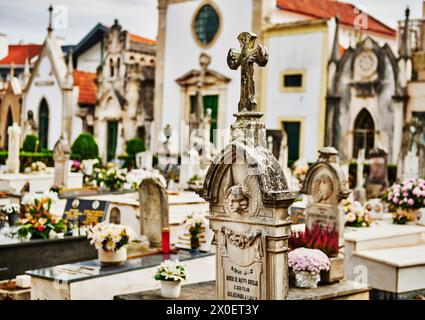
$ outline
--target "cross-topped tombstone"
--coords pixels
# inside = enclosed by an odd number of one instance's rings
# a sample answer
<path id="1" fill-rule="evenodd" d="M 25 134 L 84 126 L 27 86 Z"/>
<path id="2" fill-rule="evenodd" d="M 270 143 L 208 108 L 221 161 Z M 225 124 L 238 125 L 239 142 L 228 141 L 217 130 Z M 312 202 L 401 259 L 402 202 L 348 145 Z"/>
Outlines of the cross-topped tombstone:
<path id="1" fill-rule="evenodd" d="M 350 192 L 348 185 L 348 178 L 340 165 L 338 151 L 332 147 L 324 147 L 319 150 L 319 159 L 308 169 L 303 185 L 302 192 L 309 196 L 309 202 L 306 209 L 306 227 L 311 229 L 316 223 L 325 228 L 338 231 L 340 241 L 342 244 L 344 225 L 344 217 L 343 208 L 341 201 L 349 196 Z"/>
<path id="2" fill-rule="evenodd" d="M 286 299 L 288 292 L 288 273 L 287 254 L 291 220 L 288 215 L 288 208 L 296 198 L 297 193 L 288 191 L 286 179 L 278 161 L 267 148 L 265 126 L 261 120 L 262 114 L 258 112 L 254 96 L 253 62 L 265 67 L 267 60 L 267 49 L 260 45 L 254 48 L 256 35 L 248 32 L 242 32 L 238 38 L 242 48 L 241 54 L 231 49 L 228 58 L 228 63 L 232 70 L 242 66 L 242 78 L 241 99 L 236 122 L 231 126 L 232 136 L 231 141 L 214 159 L 207 172 L 201 196 L 209 202 L 210 212 L 210 227 L 214 233 L 214 242 L 217 246 L 216 253 L 216 287 L 218 299 Z"/>
<path id="3" fill-rule="evenodd" d="M 227 58 L 227 63 L 231 69 L 236 70 L 241 66 L 241 84 L 240 99 L 238 107 L 238 111 L 241 112 L 245 111 L 256 112 L 258 108 L 255 98 L 254 67 L 254 62 L 263 68 L 268 63 L 268 53 L 265 47 L 260 44 L 255 47 L 255 42 L 257 38 L 256 34 L 249 32 L 242 32 L 238 37 L 241 49 L 241 52 L 234 49 L 230 49 Z"/>

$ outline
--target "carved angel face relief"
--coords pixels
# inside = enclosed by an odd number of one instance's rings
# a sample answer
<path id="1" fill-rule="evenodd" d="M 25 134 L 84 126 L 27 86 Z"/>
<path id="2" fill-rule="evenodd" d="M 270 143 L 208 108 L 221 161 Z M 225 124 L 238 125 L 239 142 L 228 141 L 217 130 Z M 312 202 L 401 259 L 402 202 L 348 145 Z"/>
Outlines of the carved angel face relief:
<path id="1" fill-rule="evenodd" d="M 228 203 L 231 212 L 240 214 L 248 209 L 248 199 L 244 194 L 242 190 L 242 186 L 240 185 L 236 185 L 231 187 L 227 190 L 226 196 L 226 200 Z"/>
<path id="2" fill-rule="evenodd" d="M 317 177 L 316 177 L 313 183 L 313 188 L 312 192 L 313 196 L 315 202 L 322 203 L 327 202 L 331 196 L 333 192 L 333 186 L 332 179 L 329 175 L 325 174 L 323 174 Z"/>

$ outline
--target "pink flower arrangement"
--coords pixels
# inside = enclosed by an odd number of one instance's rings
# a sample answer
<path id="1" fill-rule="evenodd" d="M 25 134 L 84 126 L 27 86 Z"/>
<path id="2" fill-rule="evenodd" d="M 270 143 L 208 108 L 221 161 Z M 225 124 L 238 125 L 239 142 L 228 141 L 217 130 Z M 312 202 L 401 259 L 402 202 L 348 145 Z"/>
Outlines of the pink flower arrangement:
<path id="1" fill-rule="evenodd" d="M 314 274 L 318 274 L 321 270 L 328 271 L 330 267 L 330 260 L 321 250 L 315 249 L 299 248 L 289 252 L 288 257 L 288 264 L 291 269 L 295 272 L 302 271 L 306 271 Z"/>
<path id="2" fill-rule="evenodd" d="M 399 209 L 405 209 L 403 210 L 413 209 L 417 209 L 421 208 L 425 206 L 425 179 L 412 179 L 414 178 L 405 180 L 402 184 L 394 183 L 391 187 L 387 189 L 382 198 L 389 205 L 389 209 L 393 212 L 395 212 Z"/>

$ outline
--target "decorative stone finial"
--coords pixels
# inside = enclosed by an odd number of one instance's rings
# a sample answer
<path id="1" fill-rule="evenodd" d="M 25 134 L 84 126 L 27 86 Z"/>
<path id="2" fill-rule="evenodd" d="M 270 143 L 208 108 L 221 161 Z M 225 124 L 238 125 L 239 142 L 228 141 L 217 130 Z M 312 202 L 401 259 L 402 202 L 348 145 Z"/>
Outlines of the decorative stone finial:
<path id="1" fill-rule="evenodd" d="M 52 22 L 52 17 L 53 7 L 51 4 L 48 9 L 49 13 L 49 22 L 47 30 L 49 34 L 53 31 Z"/>
<path id="2" fill-rule="evenodd" d="M 255 63 L 264 68 L 268 61 L 268 53 L 266 48 L 260 44 L 255 48 L 254 48 L 257 35 L 250 32 L 243 32 L 239 34 L 238 39 L 240 44 L 241 50 L 240 52 L 234 49 L 230 49 L 228 53 L 227 60 L 228 66 L 233 70 L 237 70 L 241 65 L 241 94 L 238 109 L 239 114 L 250 113 L 254 113 L 258 112 L 258 107 L 255 98 L 254 66 Z"/>

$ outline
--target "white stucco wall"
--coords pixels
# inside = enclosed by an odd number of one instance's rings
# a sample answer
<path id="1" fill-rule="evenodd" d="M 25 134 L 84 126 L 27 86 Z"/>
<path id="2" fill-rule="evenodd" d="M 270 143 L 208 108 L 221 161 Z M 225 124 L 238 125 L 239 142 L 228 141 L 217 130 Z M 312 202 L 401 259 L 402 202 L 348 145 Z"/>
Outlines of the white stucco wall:
<path id="1" fill-rule="evenodd" d="M 45 98 L 47 102 L 49 110 L 49 123 L 48 146 L 49 149 L 53 149 L 55 143 L 60 137 L 62 125 L 62 113 L 63 99 L 61 89 L 54 73 L 50 59 L 46 56 L 42 56 L 39 66 L 38 71 L 34 77 L 27 90 L 25 97 L 25 105 L 23 117 L 26 120 L 28 110 L 32 110 L 34 114 L 34 118 L 38 125 L 39 121 L 39 110 L 42 99 Z M 52 82 L 54 85 L 45 85 L 46 82 Z"/>
<path id="2" fill-rule="evenodd" d="M 98 42 L 93 46 L 85 52 L 78 56 L 77 67 L 78 70 L 82 71 L 91 72 L 95 73 L 97 68 L 101 63 L 101 42 Z"/>
<path id="3" fill-rule="evenodd" d="M 166 24 L 164 76 L 163 108 L 163 116 L 161 127 L 169 124 L 179 132 L 183 103 L 180 87 L 175 80 L 192 69 L 199 69 L 199 56 L 201 52 L 205 52 L 213 58 L 209 68 L 219 72 L 232 79 L 228 85 L 227 106 L 219 105 L 219 116 L 218 123 L 222 125 L 227 129 L 234 120 L 233 113 L 237 112 L 237 105 L 239 100 L 240 76 L 240 70 L 232 72 L 227 65 L 226 59 L 229 48 L 239 48 L 237 37 L 240 32 L 252 30 L 252 1 L 242 0 L 220 0 L 214 1 L 221 11 L 221 31 L 216 41 L 210 49 L 202 49 L 196 42 L 192 33 L 192 19 L 202 1 L 198 0 L 169 5 L 167 13 Z"/>
<path id="4" fill-rule="evenodd" d="M 321 103 L 324 98 L 321 94 L 322 86 L 327 84 L 322 82 L 323 53 L 322 46 L 327 45 L 324 31 L 313 31 L 308 33 L 286 34 L 271 37 L 264 43 L 269 49 L 269 62 L 264 72 L 264 83 L 266 88 L 264 101 L 265 107 L 265 120 L 267 129 L 282 129 L 282 121 L 301 120 L 300 147 L 300 156 L 308 161 L 315 161 L 317 157 L 317 152 L 319 145 L 319 128 Z M 298 70 L 304 70 L 304 92 L 281 92 L 282 72 L 289 69 Z"/>

